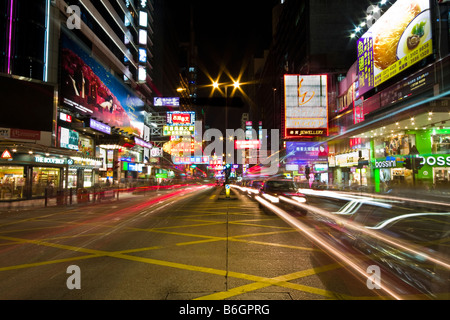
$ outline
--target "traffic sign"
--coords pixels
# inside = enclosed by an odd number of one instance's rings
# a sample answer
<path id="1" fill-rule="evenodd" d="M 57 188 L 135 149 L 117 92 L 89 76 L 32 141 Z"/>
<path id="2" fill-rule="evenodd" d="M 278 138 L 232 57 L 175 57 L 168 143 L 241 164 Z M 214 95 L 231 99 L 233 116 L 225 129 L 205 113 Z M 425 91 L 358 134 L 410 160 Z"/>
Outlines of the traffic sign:
<path id="1" fill-rule="evenodd" d="M 5 149 L 1 156 L 2 159 L 11 159 L 13 158 L 9 150 L 7 149 Z"/>

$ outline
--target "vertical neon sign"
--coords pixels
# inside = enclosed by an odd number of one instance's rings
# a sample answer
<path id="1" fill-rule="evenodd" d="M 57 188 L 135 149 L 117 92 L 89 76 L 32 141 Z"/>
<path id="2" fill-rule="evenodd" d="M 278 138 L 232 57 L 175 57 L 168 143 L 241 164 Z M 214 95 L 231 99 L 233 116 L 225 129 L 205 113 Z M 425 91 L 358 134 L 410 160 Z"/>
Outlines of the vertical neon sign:
<path id="1" fill-rule="evenodd" d="M 49 37 L 50 17 L 50 0 L 46 0 L 46 7 L 45 28 L 45 34 L 44 55 L 44 66 L 43 81 L 48 81 L 48 69 L 49 49 Z"/>

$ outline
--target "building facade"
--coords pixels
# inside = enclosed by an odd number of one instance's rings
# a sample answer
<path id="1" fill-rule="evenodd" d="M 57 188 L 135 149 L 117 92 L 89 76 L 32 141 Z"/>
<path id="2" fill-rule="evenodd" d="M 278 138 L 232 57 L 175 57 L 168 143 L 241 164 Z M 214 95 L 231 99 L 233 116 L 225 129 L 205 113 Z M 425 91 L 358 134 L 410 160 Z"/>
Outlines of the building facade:
<path id="1" fill-rule="evenodd" d="M 2 23 L 7 35 L 2 42 L 1 80 L 5 93 L 0 106 L 6 113 L 0 122 L 0 147 L 1 151 L 0 166 L 1 201 L 22 200 L 43 197 L 46 191 L 55 194 L 72 188 L 76 190 L 113 184 L 149 181 L 156 176 L 152 171 L 151 158 L 161 156 L 155 152 L 151 153 L 152 145 L 147 114 L 153 110 L 153 25 L 155 12 L 152 1 L 114 0 L 99 1 L 57 0 L 28 1 L 13 0 L 1 2 L 4 12 Z"/>

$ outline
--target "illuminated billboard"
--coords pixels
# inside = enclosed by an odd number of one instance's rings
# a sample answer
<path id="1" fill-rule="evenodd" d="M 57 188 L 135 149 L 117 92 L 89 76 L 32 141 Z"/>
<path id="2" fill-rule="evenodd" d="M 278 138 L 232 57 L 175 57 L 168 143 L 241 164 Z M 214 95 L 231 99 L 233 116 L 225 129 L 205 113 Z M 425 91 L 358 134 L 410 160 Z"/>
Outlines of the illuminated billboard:
<path id="1" fill-rule="evenodd" d="M 184 111 L 186 112 L 178 111 L 169 111 L 171 112 L 167 112 L 167 121 L 166 121 L 168 125 L 195 125 L 195 112 L 191 111 Z"/>
<path id="2" fill-rule="evenodd" d="M 195 133 L 195 126 L 164 126 L 163 129 L 163 135 L 166 136 L 187 136 L 194 135 Z"/>
<path id="3" fill-rule="evenodd" d="M 59 137 L 60 147 L 78 151 L 79 149 L 79 134 L 77 131 L 62 127 L 59 127 Z"/>
<path id="4" fill-rule="evenodd" d="M 292 142 L 288 141 L 286 144 L 286 164 L 303 164 L 310 161 L 328 161 L 328 147 L 325 143 L 320 145 L 316 142 Z"/>
<path id="5" fill-rule="evenodd" d="M 66 35 L 62 34 L 61 39 L 62 43 L 61 72 L 61 103 L 67 107 L 84 115 L 89 115 L 106 124 L 122 129 L 122 130 L 142 136 L 144 121 L 144 117 L 142 113 L 144 102 L 133 93 L 133 91 L 120 81 L 96 60 L 87 49 L 83 49 L 81 45 L 76 43 Z"/>
<path id="6" fill-rule="evenodd" d="M 328 106 L 327 79 L 327 75 L 284 75 L 285 102 L 285 137 L 301 137 L 322 136 L 328 134 L 328 114 L 327 110 Z"/>
<path id="7" fill-rule="evenodd" d="M 166 106 L 175 107 L 179 107 L 180 105 L 180 98 L 178 97 L 154 97 L 154 106 L 159 106 L 163 107 Z"/>
<path id="8" fill-rule="evenodd" d="M 432 31 L 429 0 L 397 0 L 376 22 L 357 42 L 359 91 L 357 92 L 357 96 L 361 95 L 391 78 L 428 56 L 432 54 Z"/>

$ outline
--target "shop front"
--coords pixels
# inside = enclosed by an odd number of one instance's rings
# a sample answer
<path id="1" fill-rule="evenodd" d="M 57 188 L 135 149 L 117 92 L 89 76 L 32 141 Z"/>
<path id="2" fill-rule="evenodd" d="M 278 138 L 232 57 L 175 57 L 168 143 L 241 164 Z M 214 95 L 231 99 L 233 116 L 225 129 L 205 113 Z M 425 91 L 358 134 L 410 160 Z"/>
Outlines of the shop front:
<path id="1" fill-rule="evenodd" d="M 370 171 L 368 165 L 365 165 L 361 167 L 358 166 L 360 160 L 364 161 L 368 161 L 370 157 L 369 158 L 370 150 L 368 149 L 362 149 L 360 150 L 352 150 L 352 151 L 340 154 L 336 154 L 333 159 L 334 163 L 333 180 L 336 184 L 341 186 L 345 188 L 359 185 L 362 186 L 367 186 L 370 178 Z"/>
<path id="2" fill-rule="evenodd" d="M 400 155 L 398 156 L 389 156 L 381 158 L 377 158 L 372 160 L 372 164 L 374 180 L 375 192 L 385 192 L 393 188 L 398 187 L 402 187 L 411 186 L 413 182 L 412 170 L 406 169 L 404 166 L 405 157 Z"/>
<path id="3" fill-rule="evenodd" d="M 417 180 L 426 185 L 435 189 L 444 189 L 450 191 L 450 153 L 448 154 L 429 154 L 427 155 L 421 154 L 417 156 L 420 160 L 419 166 L 421 167 L 418 171 L 417 176 Z"/>
<path id="4" fill-rule="evenodd" d="M 413 176 L 413 170 L 405 167 L 406 156 L 391 156 L 384 158 L 374 159 L 372 164 L 374 169 L 375 185 L 377 191 L 383 191 L 387 188 L 398 188 L 415 186 L 420 187 L 443 189 L 450 189 L 450 154 L 419 154 L 414 156 L 417 164 L 416 177 Z"/>
<path id="5" fill-rule="evenodd" d="M 47 195 L 53 195 L 64 186 L 64 178 L 68 163 L 66 157 L 49 156 L 38 154 L 25 154 L 11 153 L 11 159 L 0 159 L 0 201 L 24 200 L 43 197 Z"/>
<path id="6" fill-rule="evenodd" d="M 98 184 L 99 180 L 99 170 L 103 164 L 102 159 L 89 158 L 79 157 L 71 157 L 68 161 L 68 171 L 67 188 L 89 188 L 94 186 Z"/>

